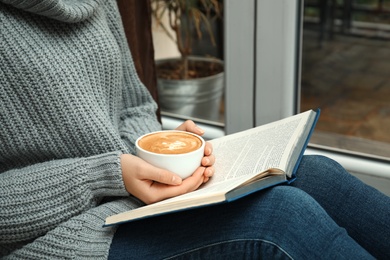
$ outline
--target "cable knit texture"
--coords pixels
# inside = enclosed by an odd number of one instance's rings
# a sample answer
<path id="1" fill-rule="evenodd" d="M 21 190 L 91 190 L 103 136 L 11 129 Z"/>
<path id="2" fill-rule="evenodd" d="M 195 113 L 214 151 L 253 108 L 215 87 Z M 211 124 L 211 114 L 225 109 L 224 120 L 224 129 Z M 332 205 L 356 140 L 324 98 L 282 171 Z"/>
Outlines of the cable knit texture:
<path id="1" fill-rule="evenodd" d="M 0 0 L 0 224 L 0 257 L 12 259 L 53 259 L 82 258 L 103 259 L 107 258 L 110 244 L 115 231 L 115 227 L 103 228 L 104 219 L 109 215 L 140 206 L 142 203 L 128 194 L 125 189 L 121 174 L 120 157 L 121 153 L 134 153 L 134 143 L 137 137 L 145 133 L 161 129 L 155 114 L 157 106 L 137 76 L 123 31 L 121 20 L 115 0 Z"/>

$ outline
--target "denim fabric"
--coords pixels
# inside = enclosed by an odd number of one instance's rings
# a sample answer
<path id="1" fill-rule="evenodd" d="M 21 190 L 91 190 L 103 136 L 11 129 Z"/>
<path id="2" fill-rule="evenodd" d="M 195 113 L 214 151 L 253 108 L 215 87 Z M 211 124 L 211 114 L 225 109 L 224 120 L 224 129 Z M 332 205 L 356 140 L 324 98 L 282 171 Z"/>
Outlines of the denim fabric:
<path id="1" fill-rule="evenodd" d="M 390 215 L 390 198 L 367 186 L 346 172 L 343 168 L 333 161 L 319 156 L 304 156 L 297 173 L 298 178 L 291 186 L 277 186 L 245 197 L 234 202 L 185 211 L 124 224 L 119 227 L 111 246 L 109 259 L 257 259 L 263 258 L 282 259 L 373 259 L 373 255 L 379 258 L 389 257 L 390 248 L 387 239 L 390 231 L 389 222 L 386 218 Z"/>
<path id="2" fill-rule="evenodd" d="M 374 188 L 365 184 L 347 172 L 336 162 L 325 157 L 315 156 L 306 156 L 300 165 L 299 170 L 299 177 L 292 185 L 303 190 L 315 199 L 326 211 L 333 220 L 340 226 L 346 229 L 349 235 L 378 259 L 390 259 L 390 197 L 380 192 Z"/>

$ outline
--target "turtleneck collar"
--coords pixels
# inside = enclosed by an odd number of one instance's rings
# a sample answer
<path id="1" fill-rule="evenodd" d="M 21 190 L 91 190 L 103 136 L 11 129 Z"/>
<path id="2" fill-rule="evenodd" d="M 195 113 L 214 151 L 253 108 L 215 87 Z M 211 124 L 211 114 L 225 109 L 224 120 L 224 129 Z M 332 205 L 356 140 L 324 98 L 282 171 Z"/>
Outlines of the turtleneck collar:
<path id="1" fill-rule="evenodd" d="M 82 21 L 92 16 L 96 10 L 99 4 L 100 0 L 0 0 L 0 3 L 8 4 L 20 9 L 33 13 L 48 17 L 54 19 L 65 22 L 74 23 Z"/>

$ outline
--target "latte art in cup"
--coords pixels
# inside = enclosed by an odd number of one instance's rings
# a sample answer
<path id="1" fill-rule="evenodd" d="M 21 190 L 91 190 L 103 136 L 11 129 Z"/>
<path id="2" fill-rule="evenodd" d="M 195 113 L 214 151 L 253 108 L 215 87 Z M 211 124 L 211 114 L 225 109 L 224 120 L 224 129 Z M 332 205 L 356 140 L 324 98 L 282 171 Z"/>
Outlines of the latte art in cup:
<path id="1" fill-rule="evenodd" d="M 138 145 L 143 149 L 154 153 L 165 154 L 177 154 L 188 153 L 194 151 L 198 149 L 202 146 L 202 141 L 197 137 L 193 135 L 182 132 L 161 132 L 148 135 L 142 138 L 138 141 Z"/>
<path id="2" fill-rule="evenodd" d="M 189 132 L 176 130 L 164 130 L 143 135 L 136 140 L 136 146 L 137 156 L 149 163 L 157 167 L 168 170 L 178 175 L 183 179 L 192 175 L 196 169 L 200 167 L 204 152 L 205 143 L 204 139 L 200 136 Z"/>

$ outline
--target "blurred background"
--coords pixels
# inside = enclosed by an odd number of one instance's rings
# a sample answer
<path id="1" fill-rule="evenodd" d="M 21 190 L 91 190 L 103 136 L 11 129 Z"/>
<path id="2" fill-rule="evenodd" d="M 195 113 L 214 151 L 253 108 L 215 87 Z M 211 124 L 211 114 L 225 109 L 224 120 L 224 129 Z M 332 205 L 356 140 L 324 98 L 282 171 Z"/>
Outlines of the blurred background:
<path id="1" fill-rule="evenodd" d="M 315 106 L 322 107 L 321 119 L 317 127 L 317 135 L 311 140 L 317 144 L 336 147 L 374 156 L 389 158 L 390 152 L 390 9 L 390 1 L 386 0 L 306 0 L 304 5 L 301 94 L 301 109 L 305 110 Z"/>

